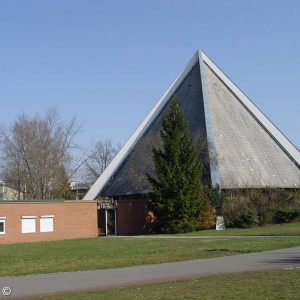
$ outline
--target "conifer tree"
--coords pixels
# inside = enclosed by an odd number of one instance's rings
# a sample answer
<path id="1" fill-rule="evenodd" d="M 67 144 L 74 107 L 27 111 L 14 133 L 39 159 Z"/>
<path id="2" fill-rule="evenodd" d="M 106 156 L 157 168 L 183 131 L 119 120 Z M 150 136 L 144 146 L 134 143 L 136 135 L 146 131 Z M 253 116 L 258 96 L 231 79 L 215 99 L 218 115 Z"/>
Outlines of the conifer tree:
<path id="1" fill-rule="evenodd" d="M 148 202 L 148 207 L 154 214 L 157 220 L 157 224 L 156 228 L 158 232 L 167 233 L 173 233 L 190 232 L 199 229 L 199 217 L 206 207 L 206 201 L 203 193 L 201 181 L 201 170 L 202 166 L 199 157 L 194 141 L 191 137 L 189 132 L 187 123 L 184 118 L 183 113 L 176 101 L 175 95 L 173 96 L 168 114 L 164 114 L 162 123 L 161 136 L 163 143 L 162 149 L 153 148 L 153 158 L 155 165 L 155 174 L 146 174 L 149 181 L 153 188 L 153 193 L 150 194 L 150 199 Z"/>

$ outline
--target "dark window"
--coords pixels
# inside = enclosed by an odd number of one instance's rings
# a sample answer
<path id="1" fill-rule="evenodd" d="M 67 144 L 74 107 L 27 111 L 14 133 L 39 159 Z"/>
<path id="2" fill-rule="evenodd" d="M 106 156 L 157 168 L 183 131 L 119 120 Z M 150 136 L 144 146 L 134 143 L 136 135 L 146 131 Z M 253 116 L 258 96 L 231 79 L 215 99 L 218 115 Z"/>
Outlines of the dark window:
<path id="1" fill-rule="evenodd" d="M 110 235 L 115 235 L 115 210 L 107 210 L 107 233 L 105 234 Z"/>
<path id="2" fill-rule="evenodd" d="M 5 234 L 5 219 L 0 219 L 0 234 Z"/>

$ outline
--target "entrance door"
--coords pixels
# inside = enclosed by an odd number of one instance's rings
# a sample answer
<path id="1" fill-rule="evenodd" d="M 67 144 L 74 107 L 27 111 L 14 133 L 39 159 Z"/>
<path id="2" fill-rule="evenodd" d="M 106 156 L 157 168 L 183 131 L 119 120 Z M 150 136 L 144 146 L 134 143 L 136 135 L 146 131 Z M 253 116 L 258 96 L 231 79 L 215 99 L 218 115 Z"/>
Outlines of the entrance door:
<path id="1" fill-rule="evenodd" d="M 116 220 L 115 209 L 107 209 L 106 212 L 106 235 L 116 235 Z"/>

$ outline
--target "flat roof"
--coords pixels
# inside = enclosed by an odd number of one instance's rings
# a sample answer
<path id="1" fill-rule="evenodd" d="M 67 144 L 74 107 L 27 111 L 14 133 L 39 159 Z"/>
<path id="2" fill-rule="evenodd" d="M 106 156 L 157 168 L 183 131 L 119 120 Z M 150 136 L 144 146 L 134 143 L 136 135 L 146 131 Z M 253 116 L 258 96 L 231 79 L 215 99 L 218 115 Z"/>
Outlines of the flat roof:
<path id="1" fill-rule="evenodd" d="M 54 199 L 47 199 L 43 200 L 0 200 L 0 204 L 3 203 L 63 203 L 61 202 L 70 203 L 77 203 L 82 202 L 80 203 L 92 202 L 97 202 L 97 200 L 89 200 L 85 201 L 79 200 L 72 200 Z"/>

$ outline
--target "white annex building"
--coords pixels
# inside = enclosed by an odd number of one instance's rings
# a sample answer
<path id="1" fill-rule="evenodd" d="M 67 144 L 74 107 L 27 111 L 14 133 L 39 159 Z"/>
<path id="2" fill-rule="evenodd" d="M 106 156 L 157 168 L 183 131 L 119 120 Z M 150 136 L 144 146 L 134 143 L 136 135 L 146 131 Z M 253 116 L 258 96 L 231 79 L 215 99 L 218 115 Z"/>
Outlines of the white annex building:
<path id="1" fill-rule="evenodd" d="M 158 138 L 162 119 L 162 113 L 168 110 L 170 99 L 174 93 L 188 123 L 191 134 L 203 133 L 207 140 L 207 149 L 210 159 L 208 171 L 212 185 L 218 184 L 223 189 L 238 189 L 272 187 L 296 189 L 300 188 L 300 153 L 296 148 L 279 130 L 231 80 L 217 66 L 203 51 L 199 49 L 129 139 L 114 159 L 85 196 L 85 200 L 95 199 L 98 195 L 122 198 L 121 197 L 127 195 L 138 195 L 149 192 L 151 188 L 146 181 L 137 185 L 133 170 L 144 173 L 146 168 L 145 157 L 151 155 L 151 146 L 148 141 Z M 142 148 L 143 141 L 147 141 Z M 148 144 L 149 150 L 145 150 Z"/>

